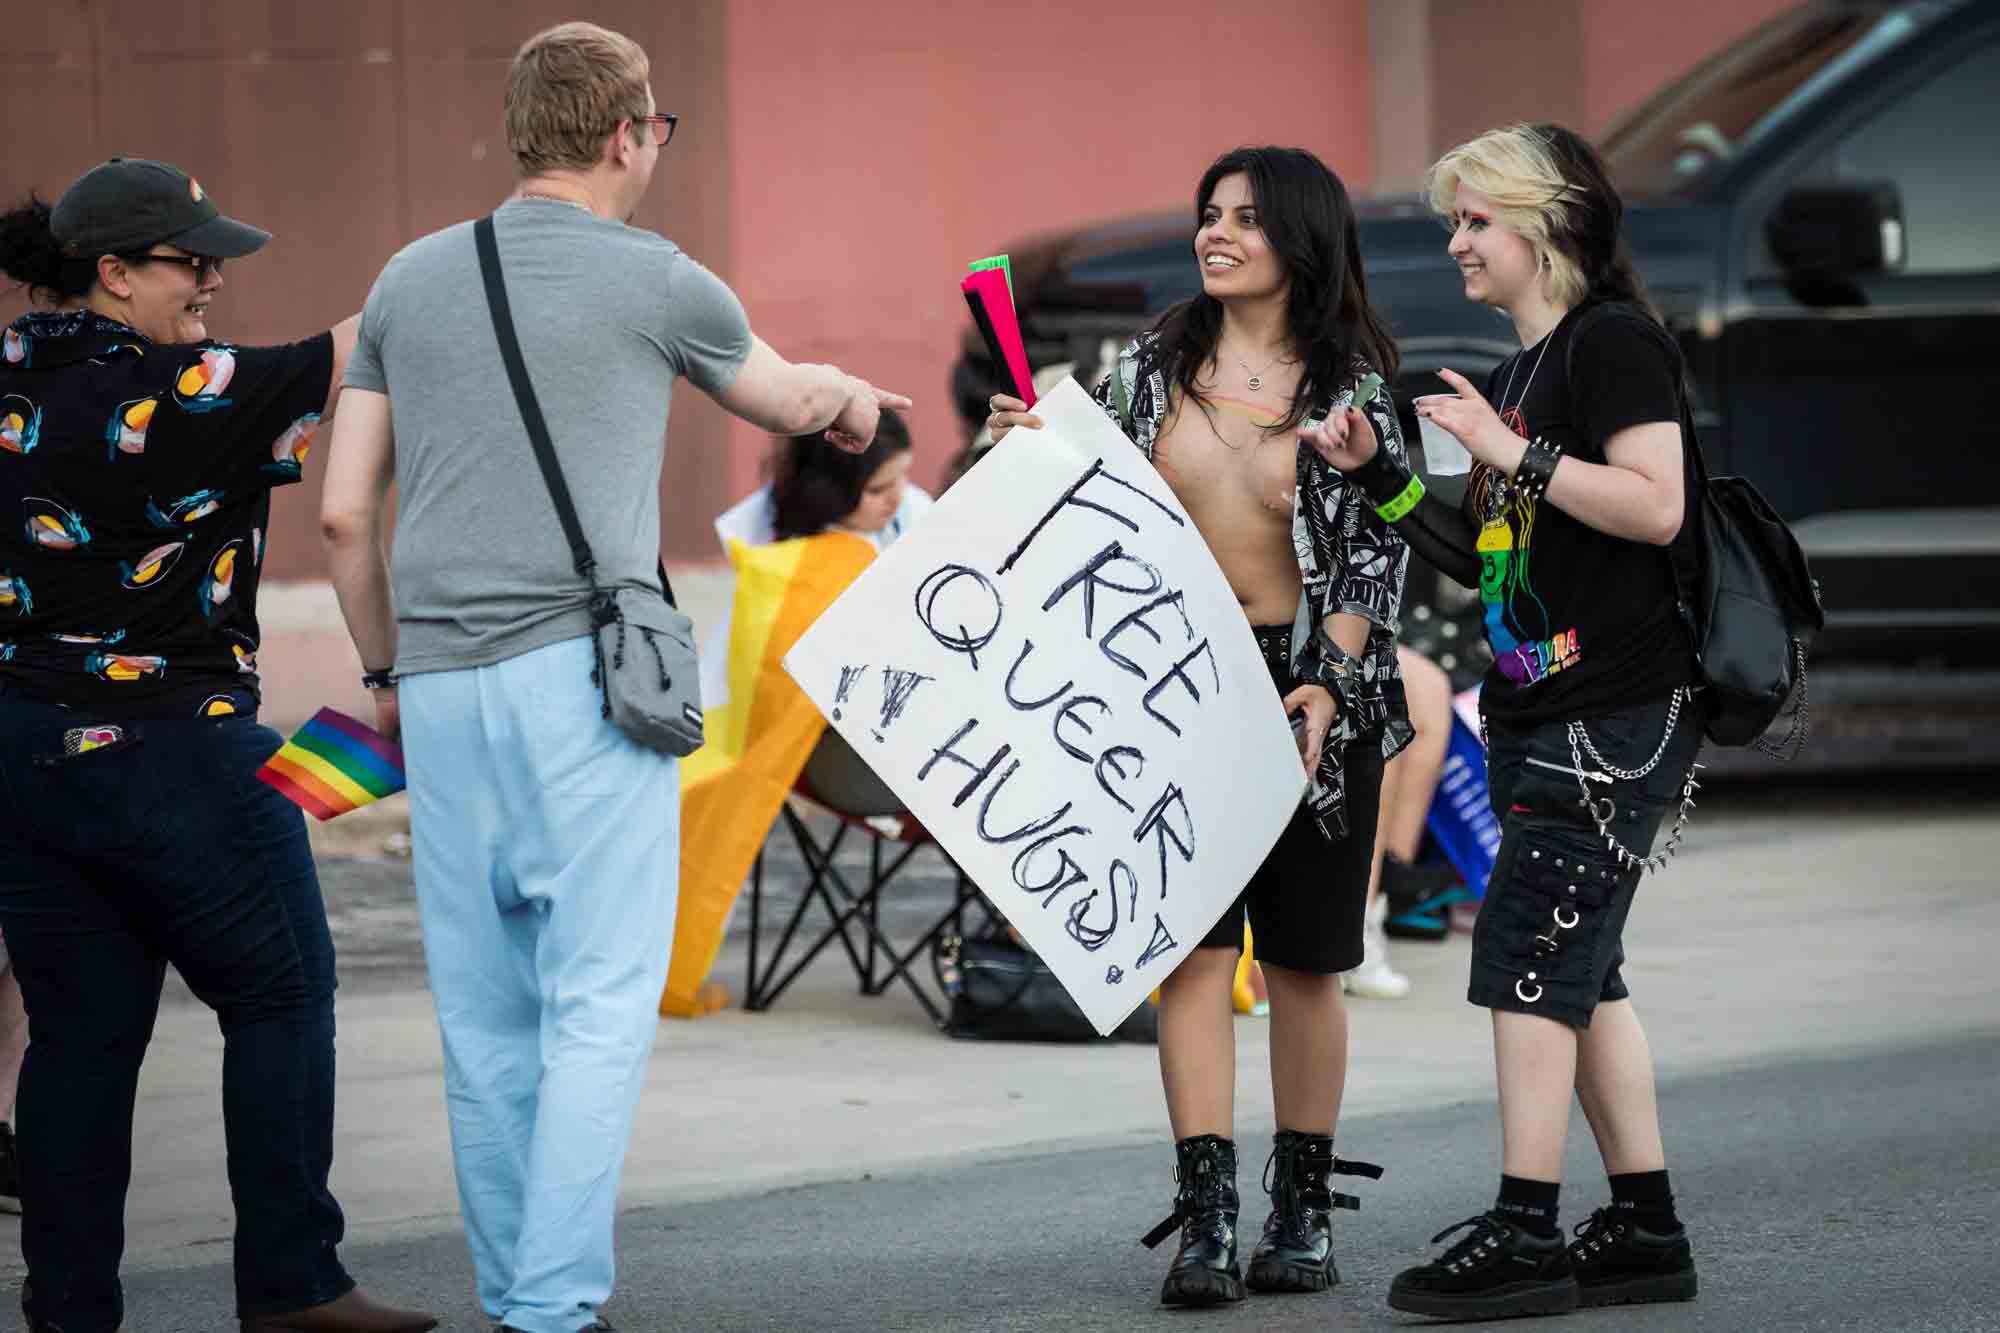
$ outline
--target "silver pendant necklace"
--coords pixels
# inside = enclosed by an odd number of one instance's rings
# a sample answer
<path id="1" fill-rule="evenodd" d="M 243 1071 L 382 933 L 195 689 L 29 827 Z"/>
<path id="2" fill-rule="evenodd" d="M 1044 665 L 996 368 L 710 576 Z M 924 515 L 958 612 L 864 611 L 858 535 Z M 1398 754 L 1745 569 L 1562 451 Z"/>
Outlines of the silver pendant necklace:
<path id="1" fill-rule="evenodd" d="M 1261 390 L 1264 384 L 1263 373 L 1282 360 L 1284 353 L 1280 352 L 1258 370 L 1252 371 L 1247 362 L 1239 356 L 1235 357 L 1247 374 L 1247 387 L 1253 391 Z"/>

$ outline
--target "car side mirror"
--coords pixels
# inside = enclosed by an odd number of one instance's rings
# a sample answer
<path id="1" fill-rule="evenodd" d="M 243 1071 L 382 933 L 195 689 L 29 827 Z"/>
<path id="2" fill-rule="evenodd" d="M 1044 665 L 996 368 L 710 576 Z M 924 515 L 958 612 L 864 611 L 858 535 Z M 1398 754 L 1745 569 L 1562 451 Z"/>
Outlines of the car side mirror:
<path id="1" fill-rule="evenodd" d="M 1772 253 L 1787 274 L 1796 279 L 1826 279 L 1893 270 L 1905 262 L 1904 230 L 1899 192 L 1892 183 L 1799 187 L 1783 196 L 1767 223 L 1766 234 Z"/>

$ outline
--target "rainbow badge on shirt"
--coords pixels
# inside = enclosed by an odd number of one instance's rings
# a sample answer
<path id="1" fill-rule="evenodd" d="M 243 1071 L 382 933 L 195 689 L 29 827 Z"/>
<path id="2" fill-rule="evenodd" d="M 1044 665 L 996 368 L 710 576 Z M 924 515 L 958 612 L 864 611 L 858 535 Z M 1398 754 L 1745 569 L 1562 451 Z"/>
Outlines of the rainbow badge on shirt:
<path id="1" fill-rule="evenodd" d="M 402 748 L 362 723 L 332 708 L 323 708 L 258 769 L 257 776 L 320 820 L 328 820 L 405 789 Z"/>

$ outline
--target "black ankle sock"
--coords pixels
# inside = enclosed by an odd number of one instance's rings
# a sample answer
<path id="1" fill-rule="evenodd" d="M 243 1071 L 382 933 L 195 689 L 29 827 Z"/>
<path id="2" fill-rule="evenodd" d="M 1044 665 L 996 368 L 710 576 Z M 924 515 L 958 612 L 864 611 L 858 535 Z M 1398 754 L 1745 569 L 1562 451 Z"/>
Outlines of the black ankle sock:
<path id="1" fill-rule="evenodd" d="M 1495 1209 L 1524 1230 L 1539 1237 L 1547 1238 L 1560 1235 L 1557 1219 L 1560 1183 L 1539 1181 L 1503 1174 Z"/>
<path id="2" fill-rule="evenodd" d="M 1667 1170 L 1610 1175 L 1609 1182 L 1615 1207 L 1636 1225 L 1653 1232 L 1671 1232 L 1679 1229 L 1681 1225 L 1676 1213 Z"/>

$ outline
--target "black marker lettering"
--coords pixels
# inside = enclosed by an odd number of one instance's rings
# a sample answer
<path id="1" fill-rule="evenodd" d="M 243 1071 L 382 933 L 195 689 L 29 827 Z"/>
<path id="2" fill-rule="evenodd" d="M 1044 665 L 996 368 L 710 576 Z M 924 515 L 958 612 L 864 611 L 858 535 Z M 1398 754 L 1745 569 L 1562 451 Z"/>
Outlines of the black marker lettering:
<path id="1" fill-rule="evenodd" d="M 1063 750 L 1072 757 L 1087 764 L 1092 762 L 1092 755 L 1072 744 L 1062 736 L 1061 727 L 1065 720 L 1071 721 L 1088 735 L 1093 734 L 1095 730 L 1075 710 L 1088 705 L 1095 706 L 1108 716 L 1112 710 L 1106 701 L 1096 696 L 1082 695 L 1073 698 L 1066 702 L 1054 716 L 1052 723 L 1052 736 Z"/>
<path id="2" fill-rule="evenodd" d="M 1006 769 L 987 791 L 981 802 L 975 828 L 979 836 L 990 844 L 1005 845 L 1040 832 L 1059 821 L 1073 808 L 1073 802 L 1066 802 L 1058 809 L 1041 819 L 1032 821 L 1009 833 L 997 834 L 990 832 L 987 827 L 990 811 L 995 800 L 1021 766 L 1017 759 L 1010 762 Z"/>
<path id="3" fill-rule="evenodd" d="M 841 706 L 847 702 L 850 691 L 853 686 L 868 669 L 868 663 L 857 666 L 843 666 L 839 668 L 840 677 L 837 685 L 832 718 L 837 721 L 842 718 Z"/>
<path id="4" fill-rule="evenodd" d="M 1000 594 L 991 581 L 979 571 L 963 565 L 947 564 L 931 572 L 919 585 L 915 595 L 916 614 L 931 636 L 947 650 L 965 654 L 977 671 L 979 651 L 987 646 L 998 631 L 1004 611 Z M 984 629 L 972 631 L 968 625 L 986 621 Z M 960 588 L 948 599 L 943 595 L 956 584 Z"/>
<path id="5" fill-rule="evenodd" d="M 1168 931 L 1162 918 L 1156 913 L 1153 935 L 1146 948 L 1135 962 L 1135 969 L 1140 969 L 1179 945 Z"/>
<path id="6" fill-rule="evenodd" d="M 1065 491 L 1035 525 L 1001 565 L 998 573 L 1006 574 L 1045 528 L 1065 506 L 1072 505 L 1104 514 L 1136 534 L 1140 529 L 1138 522 L 1122 513 L 1090 500 L 1078 498 L 1085 485 L 1095 478 L 1101 478 L 1124 488 L 1155 506 L 1178 526 L 1185 526 L 1186 520 L 1165 503 L 1135 485 L 1103 471 L 1102 458 L 1093 461 L 1080 478 Z"/>
<path id="7" fill-rule="evenodd" d="M 1168 843 L 1172 843 L 1184 863 L 1191 863 L 1195 854 L 1195 832 L 1192 817 L 1183 792 L 1177 785 L 1170 782 L 1160 797 L 1149 810 L 1134 831 L 1132 840 L 1142 843 L 1150 833 L 1157 837 L 1160 868 L 1161 897 L 1166 898 L 1168 884 Z M 1167 818 L 1169 810 L 1178 808 L 1182 828 L 1176 828 Z"/>
<path id="8" fill-rule="evenodd" d="M 976 791 L 980 785 L 1011 752 L 1011 745 L 1003 744 L 995 754 L 982 765 L 958 753 L 954 747 L 980 724 L 977 719 L 970 719 L 941 746 L 934 749 L 931 756 L 920 769 L 917 776 L 920 782 L 926 779 L 933 767 L 942 760 L 949 760 L 972 771 L 975 775 L 952 802 L 954 809 L 962 806 Z"/>
<path id="9" fill-rule="evenodd" d="M 1116 665 L 1143 679 L 1147 673 L 1137 663 L 1115 650 L 1112 645 L 1119 635 L 1135 625 L 1146 632 L 1156 644 L 1164 641 L 1163 636 L 1144 619 L 1148 614 L 1165 605 L 1173 605 L 1180 615 L 1188 641 L 1192 642 L 1194 635 L 1193 627 L 1186 615 L 1183 592 L 1178 590 L 1165 594 L 1121 618 L 1103 637 L 1099 645 L 1105 657 Z"/>
<path id="10" fill-rule="evenodd" d="M 1059 698 L 1074 686 L 1074 681 L 1068 681 L 1041 699 L 1030 701 L 1017 697 L 1015 691 L 1015 679 L 1020 669 L 1034 647 L 1033 640 L 1024 640 L 1021 651 L 1007 676 L 1004 688 L 1005 696 L 1010 705 L 1020 711 L 1036 711 Z"/>
<path id="11" fill-rule="evenodd" d="M 1061 892 L 1086 881 L 1088 877 L 1068 851 L 1059 847 L 1055 849 L 1059 858 L 1053 873 L 1041 881 L 1031 883 L 1028 877 L 1031 865 L 1041 853 L 1062 838 L 1071 834 L 1089 835 L 1090 830 L 1083 826 L 1069 825 L 1052 833 L 1048 833 L 1029 844 L 1018 854 L 1012 864 L 1012 876 L 1016 885 L 1028 893 L 1043 896 L 1042 907 L 1047 908 Z"/>
<path id="12" fill-rule="evenodd" d="M 1146 712 L 1166 727 L 1175 736 L 1182 735 L 1181 728 L 1167 716 L 1154 707 L 1154 701 L 1167 687 L 1170 682 L 1178 680 L 1194 701 L 1199 704 L 1202 695 L 1185 669 L 1199 657 L 1207 654 L 1218 692 L 1220 687 L 1219 675 L 1208 640 L 1205 640 L 1167 671 L 1143 696 L 1143 706 Z"/>
<path id="13" fill-rule="evenodd" d="M 1138 918 L 1138 900 L 1139 878 L 1135 870 L 1122 859 L 1114 859 L 1108 873 L 1114 905 L 1120 886 L 1121 872 L 1128 898 L 1128 919 L 1136 922 Z"/>
<path id="14" fill-rule="evenodd" d="M 1108 898 L 1110 917 L 1101 926 L 1088 923 L 1085 918 L 1091 906 L 1100 896 L 1100 890 L 1092 889 L 1086 897 L 1072 904 L 1065 922 L 1065 932 L 1088 952 L 1095 952 L 1109 942 L 1115 933 L 1119 921 L 1115 886 Z"/>
<path id="15" fill-rule="evenodd" d="M 1144 767 L 1144 755 L 1138 749 L 1128 746 L 1114 746 L 1107 749 L 1098 760 L 1095 766 L 1095 776 L 1102 790 L 1123 808 L 1132 813 L 1136 813 L 1136 807 L 1124 798 L 1106 779 L 1105 773 L 1108 768 L 1121 781 L 1142 776 Z M 1131 774 L 1124 771 L 1123 760 L 1126 756 L 1138 761 L 1138 766 Z"/>
<path id="16" fill-rule="evenodd" d="M 901 716 L 911 697 L 921 684 L 934 678 L 917 672 L 885 667 L 883 671 L 883 700 L 880 725 L 885 730 Z M 878 731 L 876 739 L 882 739 Z"/>
<path id="17" fill-rule="evenodd" d="M 1123 593 L 1148 596 L 1159 591 L 1165 581 L 1159 571 L 1147 562 L 1124 553 L 1119 542 L 1113 541 L 1055 589 L 1041 605 L 1044 612 L 1053 610 L 1073 588 L 1083 587 L 1083 632 L 1086 637 L 1094 637 L 1095 594 L 1099 586 Z M 1117 561 L 1137 566 L 1147 577 L 1145 586 L 1126 585 L 1102 576 L 1102 570 Z"/>

